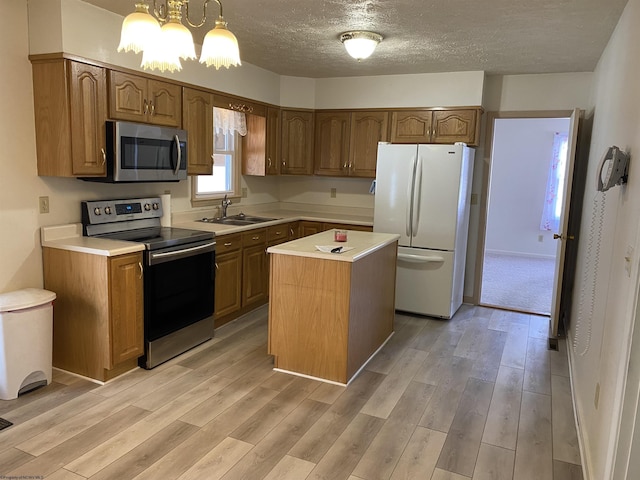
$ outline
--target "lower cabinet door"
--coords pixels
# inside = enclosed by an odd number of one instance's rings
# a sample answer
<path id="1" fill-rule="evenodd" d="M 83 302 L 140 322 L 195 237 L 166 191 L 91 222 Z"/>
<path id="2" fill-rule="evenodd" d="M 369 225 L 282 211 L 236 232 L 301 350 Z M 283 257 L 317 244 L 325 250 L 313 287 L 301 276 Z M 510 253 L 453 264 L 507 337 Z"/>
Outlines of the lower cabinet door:
<path id="1" fill-rule="evenodd" d="M 218 255 L 216 258 L 216 266 L 215 299 L 214 316 L 216 319 L 231 314 L 240 310 L 241 305 L 242 266 L 242 259 L 241 250 Z"/>
<path id="2" fill-rule="evenodd" d="M 143 284 L 142 257 L 140 253 L 136 254 L 111 257 L 109 262 L 110 288 L 110 303 L 111 307 L 110 318 L 110 368 L 127 359 L 139 357 L 143 354 Z"/>
<path id="3" fill-rule="evenodd" d="M 245 307 L 249 305 L 257 305 L 266 302 L 267 298 L 267 289 L 268 285 L 266 256 L 265 245 L 258 245 L 250 247 L 243 248 L 243 278 L 242 301 L 242 306 Z"/>

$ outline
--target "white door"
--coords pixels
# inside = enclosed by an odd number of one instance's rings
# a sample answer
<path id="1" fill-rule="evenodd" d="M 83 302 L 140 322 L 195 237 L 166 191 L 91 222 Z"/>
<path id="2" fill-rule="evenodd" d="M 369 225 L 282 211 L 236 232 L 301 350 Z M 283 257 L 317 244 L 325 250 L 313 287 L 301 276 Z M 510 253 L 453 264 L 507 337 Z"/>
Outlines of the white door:
<path id="1" fill-rule="evenodd" d="M 464 201 L 460 201 L 462 154 L 463 147 L 459 145 L 419 145 L 416 179 L 416 185 L 419 185 L 414 194 L 413 231 L 412 246 L 417 247 L 452 251 L 455 247 L 456 230 L 459 214 L 464 214 Z"/>
<path id="2" fill-rule="evenodd" d="M 413 191 L 413 170 L 417 152 L 417 145 L 402 145 L 380 144 L 378 148 L 378 154 L 376 176 L 376 188 L 374 206 L 374 231 L 379 232 L 400 234 L 399 245 L 410 245 L 410 235 L 411 195 Z"/>
<path id="3" fill-rule="evenodd" d="M 549 337 L 550 343 L 554 343 L 558 333 L 558 329 L 561 311 L 561 293 L 567 241 L 571 241 L 574 238 L 568 230 L 569 210 L 571 199 L 572 181 L 575 162 L 575 158 L 580 114 L 580 109 L 575 109 L 570 118 L 570 122 L 567 149 L 567 154 L 566 171 L 564 179 L 564 192 L 563 205 L 559 223 L 559 231 L 553 236 L 557 241 L 556 258 L 549 330 Z"/>

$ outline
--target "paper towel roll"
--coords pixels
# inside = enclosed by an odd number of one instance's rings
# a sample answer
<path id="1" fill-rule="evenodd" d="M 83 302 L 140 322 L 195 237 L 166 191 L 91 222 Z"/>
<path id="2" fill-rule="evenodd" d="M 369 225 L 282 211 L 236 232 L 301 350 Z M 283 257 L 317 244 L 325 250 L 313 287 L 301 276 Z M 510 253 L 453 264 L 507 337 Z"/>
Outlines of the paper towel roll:
<path id="1" fill-rule="evenodd" d="M 171 227 L 171 194 L 161 194 L 160 196 L 162 204 L 163 215 L 161 218 L 161 226 L 166 227 Z"/>

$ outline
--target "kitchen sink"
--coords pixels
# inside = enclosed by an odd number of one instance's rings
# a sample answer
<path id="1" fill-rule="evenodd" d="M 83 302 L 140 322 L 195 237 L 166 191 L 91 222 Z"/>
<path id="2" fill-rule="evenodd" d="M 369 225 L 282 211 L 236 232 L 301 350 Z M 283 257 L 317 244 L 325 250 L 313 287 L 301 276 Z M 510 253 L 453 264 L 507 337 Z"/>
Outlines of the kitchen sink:
<path id="1" fill-rule="evenodd" d="M 240 226 L 245 226 L 265 222 L 276 220 L 275 218 L 271 218 L 246 215 L 241 213 L 236 215 L 224 217 L 214 217 L 204 218 L 200 220 L 200 222 L 221 224 L 227 225 Z"/>

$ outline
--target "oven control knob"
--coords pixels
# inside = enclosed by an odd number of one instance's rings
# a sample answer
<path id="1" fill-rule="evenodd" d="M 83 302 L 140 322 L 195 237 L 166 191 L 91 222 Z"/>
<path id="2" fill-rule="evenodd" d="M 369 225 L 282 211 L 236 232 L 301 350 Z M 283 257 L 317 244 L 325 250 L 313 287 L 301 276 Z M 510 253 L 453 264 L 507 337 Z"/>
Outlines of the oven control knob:
<path id="1" fill-rule="evenodd" d="M 94 210 L 94 214 L 97 215 L 101 215 L 101 209 L 99 207 L 95 207 Z"/>
<path id="2" fill-rule="evenodd" d="M 104 212 L 106 215 L 110 215 L 112 212 L 111 207 L 107 206 L 104 208 Z"/>
<path id="3" fill-rule="evenodd" d="M 151 209 L 151 205 L 148 203 L 147 202 L 144 206 L 144 210 L 147 211 L 149 211 Z"/>
<path id="4" fill-rule="evenodd" d="M 159 208 L 159 204 L 157 203 L 153 203 L 152 207 L 154 211 L 155 210 L 158 210 Z"/>

